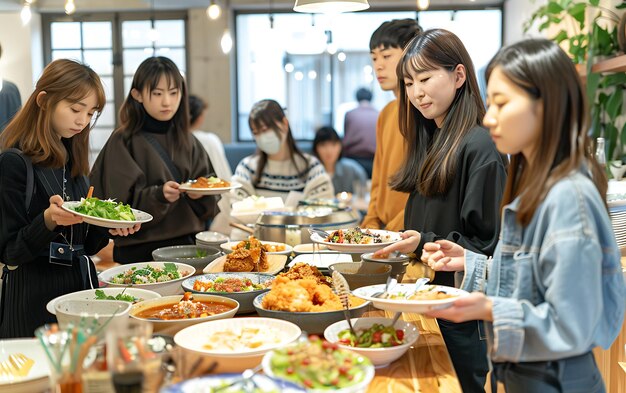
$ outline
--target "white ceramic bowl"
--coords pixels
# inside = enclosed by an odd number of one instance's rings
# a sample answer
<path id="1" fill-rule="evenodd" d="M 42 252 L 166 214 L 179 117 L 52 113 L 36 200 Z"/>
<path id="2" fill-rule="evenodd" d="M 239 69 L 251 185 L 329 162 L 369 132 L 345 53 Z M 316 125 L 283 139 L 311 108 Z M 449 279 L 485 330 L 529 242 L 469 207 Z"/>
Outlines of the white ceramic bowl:
<path id="1" fill-rule="evenodd" d="M 183 329 L 174 336 L 175 343 L 184 350 L 192 352 L 210 358 L 218 363 L 216 372 L 241 372 L 249 368 L 254 368 L 260 364 L 264 354 L 273 349 L 292 343 L 300 337 L 301 331 L 299 327 L 291 322 L 268 318 L 252 317 L 248 318 L 240 318 L 212 321 L 201 323 Z M 222 350 L 208 349 L 204 345 L 208 343 L 210 335 L 220 332 L 235 332 L 240 328 L 259 327 L 262 331 L 276 334 L 280 342 L 272 342 L 256 348 L 249 348 L 233 351 L 226 349 Z"/>
<path id="2" fill-rule="evenodd" d="M 182 281 L 195 273 L 196 269 L 192 266 L 186 264 L 174 262 L 142 262 L 140 263 L 128 264 L 115 267 L 104 271 L 99 274 L 99 279 L 111 287 L 132 287 L 150 290 L 158 293 L 163 296 L 182 294 L 183 292 L 181 285 Z M 112 282 L 112 278 L 130 269 L 134 268 L 139 269 L 144 268 L 148 265 L 155 267 L 163 268 L 165 263 L 171 263 L 175 264 L 181 276 L 180 278 L 173 280 L 163 282 L 140 284 L 118 284 Z"/>
<path id="3" fill-rule="evenodd" d="M 172 335 L 181 330 L 189 326 L 203 322 L 221 319 L 232 318 L 236 313 L 239 307 L 239 303 L 235 300 L 220 296 L 205 294 L 194 294 L 193 299 L 199 301 L 209 301 L 222 303 L 233 308 L 231 310 L 221 313 L 200 318 L 196 318 L 175 320 L 160 320 L 152 318 L 142 318 L 137 316 L 137 314 L 147 309 L 159 306 L 170 306 L 178 303 L 181 299 L 181 295 L 166 296 L 137 303 L 133 305 L 130 314 L 131 318 L 151 322 L 153 325 L 154 332 Z"/>
<path id="4" fill-rule="evenodd" d="M 221 233 L 213 231 L 205 231 L 197 233 L 195 236 L 197 246 L 198 245 L 217 247 L 221 244 L 230 241 L 229 237 Z"/>
<path id="5" fill-rule="evenodd" d="M 330 325 L 324 332 L 324 338 L 330 342 L 337 343 L 339 347 L 351 350 L 369 358 L 374 366 L 379 367 L 385 367 L 405 354 L 410 347 L 419 338 L 419 332 L 415 325 L 409 322 L 398 320 L 394 325 L 395 329 L 399 329 L 404 331 L 404 343 L 398 346 L 378 348 L 363 348 L 353 347 L 339 343 L 338 333 L 349 328 L 347 321 L 343 320 Z M 366 329 L 377 323 L 387 326 L 391 324 L 392 319 L 381 317 L 372 317 L 368 318 L 353 318 L 351 321 L 355 330 Z"/>
<path id="6" fill-rule="evenodd" d="M 363 393 L 367 392 L 370 383 L 375 375 L 375 370 L 373 365 L 369 364 L 365 368 L 365 374 L 363 380 L 353 385 L 342 388 L 330 389 L 314 389 L 306 388 L 306 392 L 311 393 L 326 393 L 330 391 L 337 393 Z M 274 374 L 271 364 L 271 359 L 275 351 L 271 351 L 266 353 L 262 360 L 262 366 L 264 374 L 272 378 L 282 378 Z"/>
<path id="7" fill-rule="evenodd" d="M 52 314 L 56 314 L 55 306 L 59 301 L 66 300 L 97 300 L 95 293 L 97 290 L 101 290 L 108 296 L 115 296 L 120 293 L 123 293 L 134 297 L 140 301 L 161 297 L 161 295 L 153 291 L 143 289 L 126 287 L 108 287 L 106 288 L 90 289 L 74 292 L 57 297 L 48 302 L 46 309 Z"/>
<path id="8" fill-rule="evenodd" d="M 127 322 L 130 309 L 132 304 L 124 301 L 110 300 L 74 300 L 70 299 L 57 302 L 55 306 L 55 312 L 60 327 L 64 328 L 71 323 L 75 326 L 83 326 L 94 329 L 94 332 L 98 331 L 98 336 L 103 338 L 104 332 L 108 329 L 117 329 L 124 326 Z M 101 329 L 102 325 L 106 327 Z"/>

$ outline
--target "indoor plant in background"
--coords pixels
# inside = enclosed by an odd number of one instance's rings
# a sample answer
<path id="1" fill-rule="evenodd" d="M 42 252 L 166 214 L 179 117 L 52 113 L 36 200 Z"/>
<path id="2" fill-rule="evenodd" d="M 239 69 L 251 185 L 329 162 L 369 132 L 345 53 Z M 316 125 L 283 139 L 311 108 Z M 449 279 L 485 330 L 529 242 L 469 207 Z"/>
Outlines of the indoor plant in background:
<path id="1" fill-rule="evenodd" d="M 624 30 L 626 23 L 619 10 L 626 8 L 626 0 L 614 6 L 603 6 L 599 0 L 576 1 L 572 0 L 553 0 L 539 7 L 524 24 L 524 32 L 539 22 L 538 31 L 554 30 L 558 31 L 551 39 L 560 44 L 570 55 L 573 62 L 585 70 L 587 97 L 591 112 L 591 127 L 590 134 L 594 137 L 604 136 L 607 142 L 607 161 L 612 162 L 622 158 L 626 144 L 626 122 L 619 116 L 623 113 L 624 95 L 626 88 L 626 72 L 608 73 L 592 72 L 592 66 L 598 61 L 619 55 L 625 51 L 626 39 Z"/>

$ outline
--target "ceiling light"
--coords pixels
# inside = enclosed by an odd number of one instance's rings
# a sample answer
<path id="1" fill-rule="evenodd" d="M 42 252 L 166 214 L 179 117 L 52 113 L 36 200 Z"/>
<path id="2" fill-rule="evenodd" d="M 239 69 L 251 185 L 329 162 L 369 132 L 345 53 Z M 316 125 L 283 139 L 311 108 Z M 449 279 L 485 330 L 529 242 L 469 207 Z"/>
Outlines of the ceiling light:
<path id="1" fill-rule="evenodd" d="M 29 23 L 31 19 L 32 15 L 30 5 L 31 4 L 25 3 L 20 13 L 20 17 L 23 25 L 25 25 Z"/>
<path id="2" fill-rule="evenodd" d="M 206 11 L 207 15 L 211 20 L 215 20 L 219 18 L 221 14 L 221 7 L 214 1 L 216 0 L 212 0 Z"/>
<path id="3" fill-rule="evenodd" d="M 417 0 L 417 6 L 419 10 L 425 10 L 429 7 L 430 3 L 430 0 Z"/>
<path id="4" fill-rule="evenodd" d="M 229 29 L 225 29 L 225 30 L 221 39 L 220 43 L 223 53 L 226 54 L 230 53 L 231 50 L 233 45 L 233 41 L 229 31 Z"/>
<path id="5" fill-rule="evenodd" d="M 369 8 L 368 0 L 296 0 L 293 10 L 297 12 L 310 13 L 336 13 L 358 11 L 364 10 Z"/>
<path id="6" fill-rule="evenodd" d="M 66 2 L 64 8 L 66 14 L 69 15 L 73 14 L 76 10 L 76 7 L 74 3 L 74 0 L 66 0 Z"/>

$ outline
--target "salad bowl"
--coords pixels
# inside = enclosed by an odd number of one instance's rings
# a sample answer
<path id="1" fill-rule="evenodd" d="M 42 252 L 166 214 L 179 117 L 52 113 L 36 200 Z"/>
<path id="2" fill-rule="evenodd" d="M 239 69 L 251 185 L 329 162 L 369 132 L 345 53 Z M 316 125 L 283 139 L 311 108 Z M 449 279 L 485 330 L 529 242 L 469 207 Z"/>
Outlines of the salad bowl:
<path id="1" fill-rule="evenodd" d="M 65 300 L 122 300 L 134 303 L 145 300 L 161 297 L 161 295 L 153 291 L 143 289 L 127 287 L 111 287 L 107 288 L 89 289 L 70 293 L 56 297 L 47 303 L 46 310 L 52 314 L 56 314 L 55 305 L 59 302 Z"/>
<path id="2" fill-rule="evenodd" d="M 402 344 L 393 346 L 367 347 L 357 347 L 349 345 L 344 342 L 340 341 L 343 332 L 350 329 L 346 320 L 342 320 L 327 327 L 324 332 L 324 337 L 328 342 L 336 343 L 341 348 L 348 349 L 360 354 L 369 358 L 374 366 L 378 368 L 386 367 L 392 362 L 403 356 L 419 337 L 419 332 L 416 326 L 409 322 L 399 320 L 394 323 L 392 330 L 399 330 L 403 332 Z M 378 324 L 389 328 L 393 319 L 381 317 L 371 317 L 369 318 L 352 318 L 351 322 L 357 334 L 364 331 L 371 333 L 379 329 L 372 329 L 373 325 Z M 380 339 L 388 342 L 393 341 L 392 337 L 386 336 Z"/>
<path id="3" fill-rule="evenodd" d="M 115 287 L 132 287 L 150 290 L 158 293 L 162 296 L 181 294 L 183 293 L 181 285 L 182 281 L 195 273 L 196 269 L 192 266 L 186 264 L 174 262 L 139 262 L 141 263 L 128 264 L 115 267 L 104 271 L 99 274 L 99 278 L 106 286 Z M 150 270 L 156 270 L 157 272 L 153 274 Z M 153 277 L 146 280 L 147 276 Z M 156 277 L 156 282 L 151 282 Z"/>

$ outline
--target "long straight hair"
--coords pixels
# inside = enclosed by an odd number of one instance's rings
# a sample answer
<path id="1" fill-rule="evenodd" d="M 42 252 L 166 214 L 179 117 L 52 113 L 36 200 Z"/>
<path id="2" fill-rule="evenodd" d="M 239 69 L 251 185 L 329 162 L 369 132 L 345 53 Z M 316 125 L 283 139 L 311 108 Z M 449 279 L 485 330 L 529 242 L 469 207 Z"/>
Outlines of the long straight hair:
<path id="1" fill-rule="evenodd" d="M 484 105 L 481 99 L 472 61 L 462 42 L 455 34 L 443 29 L 433 29 L 416 36 L 406 47 L 397 68 L 399 87 L 399 128 L 407 144 L 407 161 L 391 179 L 390 184 L 394 190 L 405 192 L 417 191 L 424 196 L 432 196 L 444 194 L 451 185 L 457 170 L 459 147 L 467 133 L 474 127 L 480 124 L 485 113 Z M 457 90 L 439 132 L 435 132 L 437 126 L 434 119 L 427 119 L 411 103 L 406 93 L 404 78 L 412 72 L 419 73 L 440 68 L 452 73 L 458 64 L 464 65 L 466 72 L 466 81 Z"/>
<path id="2" fill-rule="evenodd" d="M 165 76 L 168 87 L 174 85 L 181 91 L 181 100 L 177 111 L 171 120 L 175 145 L 176 149 L 190 149 L 189 136 L 190 132 L 189 113 L 188 94 L 185 80 L 174 62 L 166 57 L 159 56 L 148 58 L 141 63 L 134 75 L 130 91 L 119 111 L 120 124 L 115 132 L 120 132 L 128 137 L 141 131 L 146 113 L 144 106 L 132 97 L 131 90 L 135 89 L 142 94 L 146 88 L 149 94 L 156 88 L 161 78 Z"/>
<path id="3" fill-rule="evenodd" d="M 279 132 L 273 127 L 280 124 L 286 116 L 281 106 L 275 101 L 270 99 L 266 99 L 255 103 L 251 109 L 248 121 L 251 129 L 266 126 L 272 128 L 272 132 Z M 300 169 L 295 159 L 296 155 L 307 161 L 303 154 L 298 148 L 295 142 L 290 126 L 289 125 L 286 140 L 289 151 L 290 159 L 294 166 L 300 178 L 306 177 L 305 168 Z M 260 156 L 256 175 L 252 182 L 255 187 L 259 184 L 263 171 L 267 163 L 268 158 L 268 154 L 258 149 L 256 154 Z"/>
<path id="4" fill-rule="evenodd" d="M 486 71 L 487 81 L 496 66 L 512 82 L 526 91 L 529 95 L 543 104 L 543 115 L 541 132 L 538 138 L 535 155 L 532 162 L 528 162 L 521 152 L 512 156 L 502 202 L 503 206 L 511 202 L 519 195 L 520 201 L 517 217 L 519 224 L 528 225 L 537 208 L 553 185 L 573 171 L 578 170 L 584 165 L 591 171 L 593 181 L 604 201 L 608 185 L 606 175 L 590 153 L 591 140 L 587 134 L 588 124 L 585 96 L 580 78 L 571 60 L 557 44 L 545 39 L 528 39 L 501 49 L 490 62 Z"/>
<path id="5" fill-rule="evenodd" d="M 22 108 L 7 126 L 0 136 L 0 148 L 18 147 L 25 155 L 29 156 L 33 164 L 54 168 L 63 167 L 67 161 L 67 152 L 63 143 L 52 127 L 53 117 L 58 104 L 64 100 L 72 104 L 80 101 L 92 93 L 96 95 L 97 107 L 97 112 L 92 120 L 81 132 L 69 139 L 72 161 L 72 177 L 83 176 L 89 174 L 89 134 L 92 126 L 104 107 L 106 102 L 104 90 L 99 77 L 90 67 L 75 61 L 66 59 L 58 59 L 47 65 L 37 83 L 34 90 Z M 37 97 L 41 92 L 45 93 L 37 104 Z"/>

